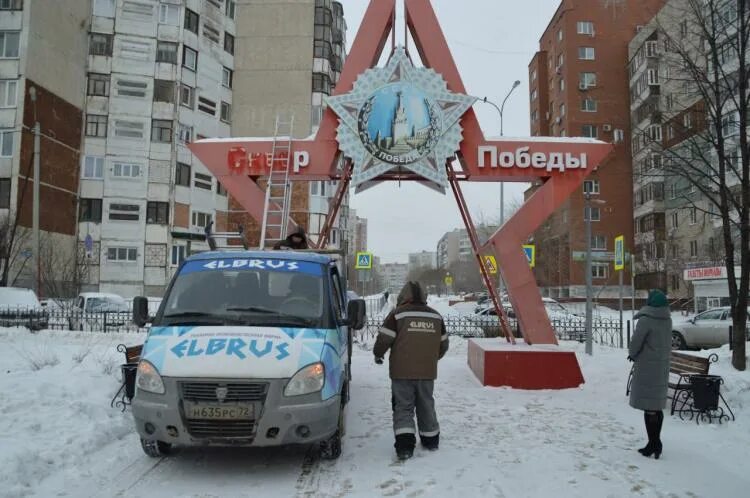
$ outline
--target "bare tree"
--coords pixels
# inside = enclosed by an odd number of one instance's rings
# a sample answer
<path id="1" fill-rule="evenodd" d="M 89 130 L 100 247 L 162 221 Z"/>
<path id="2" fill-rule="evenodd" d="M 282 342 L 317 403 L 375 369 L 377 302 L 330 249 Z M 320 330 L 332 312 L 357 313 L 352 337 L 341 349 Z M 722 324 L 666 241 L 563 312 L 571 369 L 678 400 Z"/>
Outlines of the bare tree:
<path id="1" fill-rule="evenodd" d="M 74 240 L 70 243 L 70 247 L 61 247 L 60 242 L 47 232 L 40 240 L 40 285 L 43 295 L 58 298 L 69 298 L 77 296 L 88 277 L 89 267 L 85 253 L 80 244 Z"/>
<path id="2" fill-rule="evenodd" d="M 694 225 L 698 214 L 714 223 L 722 247 L 715 247 L 711 257 L 719 256 L 726 267 L 734 334 L 732 363 L 738 371 L 746 368 L 745 340 L 750 284 L 750 153 L 748 135 L 750 120 L 749 58 L 750 26 L 750 0 L 671 0 L 655 19 L 659 44 L 648 48 L 660 50 L 660 67 L 655 75 L 649 70 L 647 87 L 661 84 L 661 100 L 664 110 L 648 127 L 636 131 L 634 148 L 645 146 L 658 153 L 660 164 L 646 163 L 635 172 L 643 178 L 650 176 L 661 178 L 661 186 L 655 180 L 647 192 L 655 198 L 659 193 L 672 205 L 672 227 L 678 225 L 680 217 L 688 216 Z M 697 257 L 698 242 L 691 246 L 691 257 Z"/>
<path id="3" fill-rule="evenodd" d="M 7 215 L 0 217 L 0 266 L 2 270 L 0 273 L 0 287 L 14 286 L 31 258 L 26 249 L 30 238 L 30 232 L 19 227 L 18 222 L 18 218 L 14 210 L 7 214 Z"/>

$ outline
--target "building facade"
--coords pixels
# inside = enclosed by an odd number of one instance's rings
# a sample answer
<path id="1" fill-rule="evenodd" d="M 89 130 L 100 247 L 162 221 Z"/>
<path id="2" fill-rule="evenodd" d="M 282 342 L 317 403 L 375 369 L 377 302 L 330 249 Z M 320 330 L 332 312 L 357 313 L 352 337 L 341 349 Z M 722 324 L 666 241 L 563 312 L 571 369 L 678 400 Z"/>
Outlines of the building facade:
<path id="1" fill-rule="evenodd" d="M 87 23 L 91 8 L 90 1 L 75 2 L 70 5 L 52 0 L 11 0 L 0 2 L 0 265 L 2 285 L 37 287 L 44 296 L 63 285 L 62 267 L 76 266 L 76 220 L 81 152 L 82 120 L 85 96 L 86 74 L 85 70 L 88 39 Z M 34 125 L 39 122 L 39 162 L 40 250 L 36 257 L 31 235 L 33 200 Z M 35 283 L 32 274 L 35 259 L 40 263 L 39 277 Z"/>
<path id="2" fill-rule="evenodd" d="M 349 230 L 348 234 L 349 238 L 349 247 L 350 255 L 354 256 L 359 252 L 366 252 L 368 247 L 368 220 L 365 218 L 359 217 L 354 209 L 349 209 L 349 220 L 348 222 Z"/>
<path id="3" fill-rule="evenodd" d="M 379 265 L 378 270 L 386 288 L 390 293 L 399 293 L 407 281 L 409 269 L 409 265 L 400 263 L 388 263 L 386 264 Z"/>
<path id="4" fill-rule="evenodd" d="M 294 120 L 293 135 L 298 138 L 308 137 L 317 130 L 323 115 L 325 96 L 330 95 L 339 79 L 345 58 L 346 28 L 342 3 L 330 0 L 300 0 L 292 3 L 281 0 L 271 0 L 263 2 L 242 2 L 237 5 L 237 51 L 235 82 L 235 118 L 232 124 L 233 136 L 271 137 L 275 134 L 276 118 L 286 121 Z M 297 224 L 304 227 L 312 240 L 317 241 L 329 211 L 329 204 L 337 189 L 337 182 L 329 181 L 293 182 L 290 214 Z M 345 249 L 349 239 L 348 192 L 328 240 L 331 247 Z M 230 215 L 230 225 L 242 224 L 246 226 L 253 245 L 260 240 L 258 224 L 239 213 Z M 233 205 L 232 210 L 240 210 L 239 206 Z"/>
<path id="5" fill-rule="evenodd" d="M 437 252 L 422 251 L 421 252 L 409 254 L 409 272 L 416 271 L 422 269 L 433 269 L 437 268 L 436 258 L 437 260 Z"/>
<path id="6" fill-rule="evenodd" d="M 187 0 L 169 3 L 150 1 L 112 0 L 93 0 L 88 51 L 83 160 L 81 166 L 79 238 L 87 255 L 84 263 L 89 267 L 87 284 L 90 289 L 113 292 L 129 297 L 140 294 L 161 296 L 176 266 L 190 253 L 208 249 L 203 234 L 204 227 L 213 220 L 217 231 L 225 231 L 229 199 L 220 184 L 186 147 L 189 142 L 206 137 L 229 137 L 231 132 L 235 42 L 235 2 Z"/>
<path id="7" fill-rule="evenodd" d="M 594 252 L 592 274 L 595 291 L 600 297 L 613 297 L 618 294 L 617 279 L 612 263 L 615 237 L 624 234 L 628 253 L 633 250 L 633 216 L 632 189 L 622 187 L 632 185 L 632 167 L 629 143 L 630 113 L 627 82 L 628 44 L 641 26 L 647 24 L 665 1 L 661 0 L 647 0 L 602 2 L 598 0 L 563 0 L 540 40 L 540 49 L 529 64 L 531 133 L 535 136 L 562 136 L 595 138 L 615 144 L 615 151 L 588 179 L 580 191 L 576 193 L 533 234 L 537 255 L 535 274 L 543 295 L 562 298 L 585 297 L 585 217 L 590 215 L 592 223 L 592 248 Z M 588 192 L 593 200 L 590 213 L 585 212 L 584 192 Z M 625 281 L 631 277 L 626 271 Z"/>
<path id="8" fill-rule="evenodd" d="M 445 233 L 438 242 L 436 253 L 436 268 L 443 269 L 447 269 L 452 265 L 459 262 L 465 262 L 473 260 L 474 256 L 470 238 L 466 229 L 454 229 L 453 231 Z M 485 243 L 497 230 L 499 226 L 493 225 L 481 224 L 476 226 L 476 230 L 480 245 Z"/>

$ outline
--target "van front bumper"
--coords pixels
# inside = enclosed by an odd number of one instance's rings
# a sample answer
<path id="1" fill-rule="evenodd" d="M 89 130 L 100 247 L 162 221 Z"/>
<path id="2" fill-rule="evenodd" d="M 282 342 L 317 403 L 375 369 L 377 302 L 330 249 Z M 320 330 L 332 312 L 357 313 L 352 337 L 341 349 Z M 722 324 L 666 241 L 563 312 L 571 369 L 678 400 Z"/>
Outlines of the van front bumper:
<path id="1" fill-rule="evenodd" d="M 338 395 L 324 401 L 320 401 L 320 393 L 295 397 L 283 397 L 283 390 L 289 379 L 254 380 L 248 379 L 187 379 L 163 378 L 166 391 L 164 396 L 137 390 L 131 406 L 137 430 L 141 438 L 181 445 L 254 446 L 258 447 L 313 443 L 327 439 L 338 430 L 341 399 Z M 252 402 L 255 415 L 254 420 L 234 421 L 196 421 L 186 418 L 181 386 L 185 382 L 191 383 L 232 384 L 267 384 L 265 399 Z"/>

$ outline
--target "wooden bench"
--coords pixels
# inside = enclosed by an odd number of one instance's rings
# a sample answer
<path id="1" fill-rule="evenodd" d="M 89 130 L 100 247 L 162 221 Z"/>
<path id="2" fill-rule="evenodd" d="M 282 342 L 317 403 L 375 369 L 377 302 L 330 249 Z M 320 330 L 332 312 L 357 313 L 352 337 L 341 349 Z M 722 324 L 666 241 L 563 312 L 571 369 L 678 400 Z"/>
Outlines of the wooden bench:
<path id="1" fill-rule="evenodd" d="M 674 351 L 671 353 L 670 364 L 669 389 L 668 397 L 672 400 L 671 405 L 670 415 L 674 415 L 678 401 L 682 401 L 684 406 L 687 402 L 692 391 L 692 385 L 689 378 L 693 375 L 707 375 L 709 372 L 710 364 L 718 361 L 718 355 L 712 354 L 707 357 L 701 357 Z M 635 364 L 631 369 L 627 384 L 626 394 L 629 396 Z"/>

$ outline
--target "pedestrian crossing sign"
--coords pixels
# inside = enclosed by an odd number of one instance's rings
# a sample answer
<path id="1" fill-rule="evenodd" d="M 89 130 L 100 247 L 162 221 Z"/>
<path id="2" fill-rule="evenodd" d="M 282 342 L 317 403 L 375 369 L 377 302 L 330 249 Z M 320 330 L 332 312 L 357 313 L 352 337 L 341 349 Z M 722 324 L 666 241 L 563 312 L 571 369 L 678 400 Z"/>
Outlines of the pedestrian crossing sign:
<path id="1" fill-rule="evenodd" d="M 498 268 L 497 264 L 496 259 L 493 255 L 485 255 L 484 258 L 485 267 L 490 274 L 495 275 L 498 273 Z"/>
<path id="2" fill-rule="evenodd" d="M 368 252 L 358 252 L 356 258 L 356 264 L 355 269 L 365 269 L 369 270 L 372 269 L 372 262 L 373 260 L 372 253 Z"/>
<path id="3" fill-rule="evenodd" d="M 523 245 L 523 249 L 527 259 L 529 263 L 530 268 L 534 268 L 535 266 L 535 245 Z"/>

